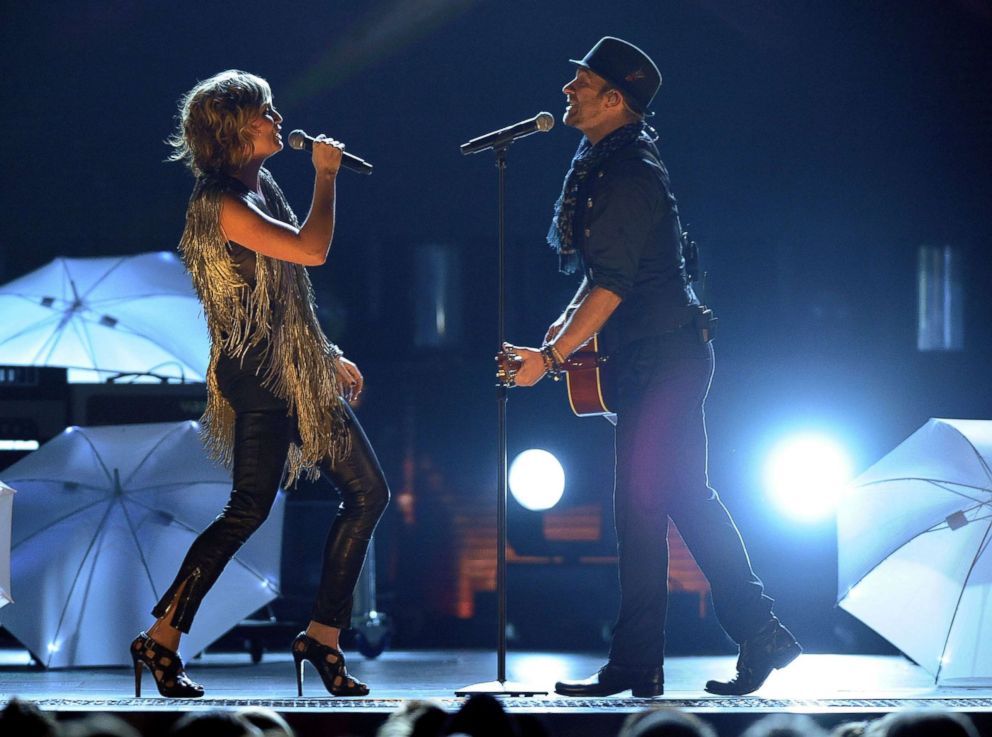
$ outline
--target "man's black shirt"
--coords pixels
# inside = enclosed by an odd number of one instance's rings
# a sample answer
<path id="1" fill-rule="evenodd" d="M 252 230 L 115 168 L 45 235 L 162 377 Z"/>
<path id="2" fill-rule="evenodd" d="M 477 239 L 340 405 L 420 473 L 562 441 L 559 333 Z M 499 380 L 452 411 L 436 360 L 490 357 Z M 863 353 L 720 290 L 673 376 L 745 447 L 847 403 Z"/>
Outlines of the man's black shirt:
<path id="1" fill-rule="evenodd" d="M 638 339 L 671 331 L 689 320 L 688 305 L 698 303 L 686 276 L 677 204 L 671 192 L 669 176 L 654 144 L 645 134 L 615 153 L 588 176 L 580 191 L 575 221 L 576 244 L 590 288 L 598 286 L 617 294 L 623 300 L 601 332 L 604 349 L 610 353 Z"/>

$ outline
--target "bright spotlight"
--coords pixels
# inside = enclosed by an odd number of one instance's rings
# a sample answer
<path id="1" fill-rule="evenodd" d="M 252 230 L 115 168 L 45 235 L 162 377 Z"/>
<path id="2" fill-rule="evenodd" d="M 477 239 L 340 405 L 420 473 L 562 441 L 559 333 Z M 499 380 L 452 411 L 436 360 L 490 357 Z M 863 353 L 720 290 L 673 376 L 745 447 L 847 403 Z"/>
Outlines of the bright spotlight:
<path id="1" fill-rule="evenodd" d="M 530 449 L 519 454 L 513 461 L 510 467 L 508 479 L 510 489 L 513 496 L 522 506 L 530 510 L 539 511 L 550 509 L 562 498 L 565 480 L 563 468 L 555 456 L 547 451 L 539 449 Z"/>
<path id="2" fill-rule="evenodd" d="M 785 514 L 799 520 L 816 521 L 832 514 L 852 475 L 852 463 L 845 450 L 832 439 L 819 435 L 810 434 L 798 436 L 785 440 L 773 449 L 766 464 L 766 481 L 770 497 Z"/>

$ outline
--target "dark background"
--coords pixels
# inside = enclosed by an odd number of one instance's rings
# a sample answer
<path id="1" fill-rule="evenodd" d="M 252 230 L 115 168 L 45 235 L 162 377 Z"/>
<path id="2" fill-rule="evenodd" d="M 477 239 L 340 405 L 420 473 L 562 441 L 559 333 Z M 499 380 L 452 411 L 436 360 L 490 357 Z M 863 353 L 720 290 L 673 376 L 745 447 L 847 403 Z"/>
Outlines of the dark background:
<path id="1" fill-rule="evenodd" d="M 105 2 L 3 3 L 1 132 L 5 157 L 0 282 L 9 280 L 60 256 L 93 256 L 173 249 L 179 237 L 192 178 L 179 165 L 163 163 L 177 99 L 198 80 L 234 66 L 269 79 L 285 128 L 332 134 L 377 167 L 370 179 L 344 172 L 339 179 L 337 232 L 328 265 L 311 271 L 328 331 L 366 371 L 369 392 L 362 415 L 396 491 L 428 482 L 402 465 L 410 457 L 449 493 L 488 504 L 495 481 L 495 419 L 491 357 L 496 337 L 495 169 L 490 153 L 462 158 L 458 143 L 547 109 L 560 118 L 570 64 L 604 34 L 621 36 L 647 49 L 665 76 L 653 119 L 684 219 L 705 253 L 706 299 L 721 317 L 716 379 L 708 405 L 712 480 L 739 521 L 755 563 L 787 620 L 814 646 L 870 645 L 870 639 L 836 609 L 833 526 L 785 524 L 765 501 L 759 473 L 768 446 L 792 429 L 826 429 L 847 443 L 861 471 L 931 417 L 992 418 L 989 386 L 992 168 L 992 8 L 981 0 L 915 2 L 678 0 L 667 2 L 375 0 L 320 3 L 178 1 L 168 3 Z M 562 126 L 510 148 L 508 176 L 509 337 L 534 345 L 576 286 L 558 273 L 542 238 L 578 133 Z M 562 457 L 569 479 L 565 505 L 609 497 L 610 432 L 603 422 L 571 420 L 558 386 L 548 383 L 511 396 L 509 448 L 546 447 Z M 952 245 L 964 261 L 964 351 L 920 353 L 916 348 L 917 248 Z M 416 336 L 432 264 L 447 267 L 448 333 L 435 345 Z M 287 150 L 269 163 L 301 217 L 309 201 L 312 171 L 306 156 Z M 443 531 L 424 530 L 420 545 L 401 554 L 425 561 L 447 542 Z"/>

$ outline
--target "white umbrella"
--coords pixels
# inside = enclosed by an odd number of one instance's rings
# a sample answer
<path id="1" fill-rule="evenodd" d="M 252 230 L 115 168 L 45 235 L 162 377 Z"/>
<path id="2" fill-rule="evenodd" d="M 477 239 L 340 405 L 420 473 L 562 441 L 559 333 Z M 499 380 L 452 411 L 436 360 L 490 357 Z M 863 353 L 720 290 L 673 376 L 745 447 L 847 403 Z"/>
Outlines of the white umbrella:
<path id="1" fill-rule="evenodd" d="M 932 419 L 855 480 L 838 513 L 839 605 L 874 629 L 929 672 L 939 684 L 992 684 L 992 429 L 992 421 Z"/>
<path id="2" fill-rule="evenodd" d="M 231 473 L 206 457 L 195 421 L 82 428 L 73 426 L 6 470 L 3 476 L 19 490 L 13 528 L 11 558 L 17 602 L 0 611 L 0 622 L 46 667 L 130 664 L 128 648 L 132 637 L 151 623 L 150 609 L 169 586 L 192 540 L 220 512 L 231 491 Z M 267 521 L 238 552 L 204 600 L 190 634 L 183 641 L 183 653 L 191 657 L 278 594 L 284 497 L 281 492 Z"/>
<path id="3" fill-rule="evenodd" d="M 201 309 L 190 280 L 176 254 L 169 252 L 155 252 L 129 256 L 73 259 L 63 257 L 0 287 L 0 364 L 69 367 L 71 381 L 102 380 L 119 373 L 134 373 L 203 382 L 209 357 L 208 336 Z"/>
<path id="4" fill-rule="evenodd" d="M 12 602 L 10 578 L 10 551 L 13 499 L 15 491 L 0 480 L 0 608 Z"/>

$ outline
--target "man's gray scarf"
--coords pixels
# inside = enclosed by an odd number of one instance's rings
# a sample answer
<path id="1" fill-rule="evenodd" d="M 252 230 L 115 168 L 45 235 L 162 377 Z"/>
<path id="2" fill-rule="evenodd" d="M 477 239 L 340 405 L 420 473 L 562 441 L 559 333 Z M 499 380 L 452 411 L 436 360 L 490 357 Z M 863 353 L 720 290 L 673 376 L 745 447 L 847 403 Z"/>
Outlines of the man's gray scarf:
<path id="1" fill-rule="evenodd" d="M 594 145 L 584 136 L 579 144 L 565 179 L 562 192 L 555 205 L 553 220 L 547 236 L 548 245 L 559 255 L 559 270 L 566 274 L 573 274 L 578 270 L 579 256 L 576 250 L 573 233 L 578 193 L 589 173 L 599 166 L 615 152 L 638 139 L 646 127 L 641 121 L 620 127 Z"/>

